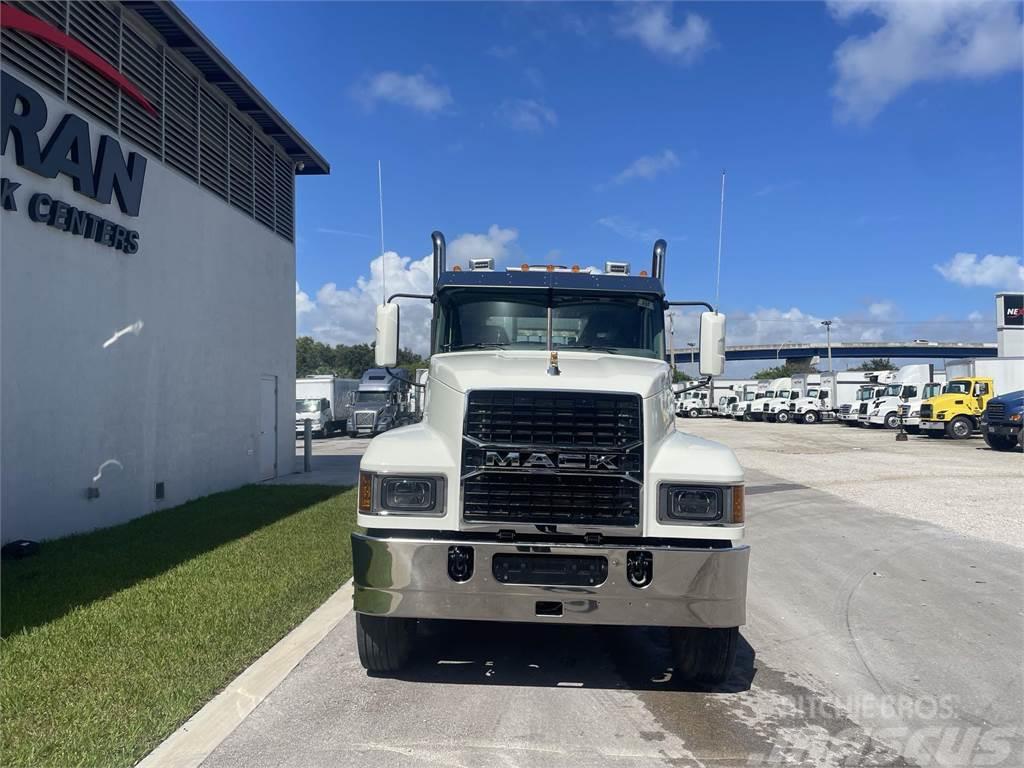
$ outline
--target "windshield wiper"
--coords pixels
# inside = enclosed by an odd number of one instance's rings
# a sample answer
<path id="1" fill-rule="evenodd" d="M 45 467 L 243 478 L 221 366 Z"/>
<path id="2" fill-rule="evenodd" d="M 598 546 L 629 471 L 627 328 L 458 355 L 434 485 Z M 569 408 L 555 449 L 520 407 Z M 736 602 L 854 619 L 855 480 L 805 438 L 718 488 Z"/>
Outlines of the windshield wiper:
<path id="1" fill-rule="evenodd" d="M 456 351 L 470 349 L 505 349 L 505 345 L 497 342 L 474 342 L 476 343 L 461 344 L 455 345 L 449 344 L 445 346 L 446 351 Z"/>
<path id="2" fill-rule="evenodd" d="M 614 347 L 595 345 L 561 345 L 555 349 L 577 349 L 599 351 L 604 351 L 613 354 L 618 353 L 618 349 Z"/>

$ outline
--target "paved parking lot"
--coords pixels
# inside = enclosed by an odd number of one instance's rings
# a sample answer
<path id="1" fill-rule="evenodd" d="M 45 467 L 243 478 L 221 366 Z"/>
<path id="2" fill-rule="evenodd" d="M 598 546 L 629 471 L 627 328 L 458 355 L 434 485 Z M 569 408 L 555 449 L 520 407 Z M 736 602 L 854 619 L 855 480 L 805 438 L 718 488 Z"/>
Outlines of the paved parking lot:
<path id="1" fill-rule="evenodd" d="M 895 443 L 891 433 L 862 432 L 833 425 L 738 424 L 709 419 L 682 423 L 683 428 L 731 443 L 748 469 L 748 510 L 751 565 L 747 623 L 737 669 L 728 684 L 715 691 L 684 690 L 672 681 L 666 634 L 660 630 L 495 624 L 451 624 L 427 627 L 419 659 L 401 679 L 369 678 L 358 664 L 350 614 L 206 761 L 204 766 L 429 765 L 458 766 L 839 765 L 1022 765 L 1024 550 L 997 533 L 1021 522 L 1022 456 L 980 450 L 978 441 Z"/>

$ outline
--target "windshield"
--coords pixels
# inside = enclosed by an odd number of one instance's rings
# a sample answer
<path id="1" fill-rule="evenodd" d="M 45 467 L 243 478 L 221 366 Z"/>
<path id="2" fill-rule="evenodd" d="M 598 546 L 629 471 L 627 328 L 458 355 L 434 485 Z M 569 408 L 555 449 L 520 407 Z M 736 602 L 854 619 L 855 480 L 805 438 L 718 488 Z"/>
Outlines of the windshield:
<path id="1" fill-rule="evenodd" d="M 924 386 L 923 398 L 928 399 L 941 393 L 942 389 L 942 385 L 938 383 L 930 383 Z"/>
<path id="2" fill-rule="evenodd" d="M 866 400 L 871 399 L 874 395 L 874 388 L 866 388 L 858 391 L 858 400 Z"/>
<path id="3" fill-rule="evenodd" d="M 902 388 L 902 384 L 889 384 L 885 389 L 882 396 L 891 397 L 896 397 L 900 395 Z"/>
<path id="4" fill-rule="evenodd" d="M 296 413 L 311 413 L 318 412 L 320 408 L 320 399 L 316 398 L 311 398 L 307 399 L 296 399 Z"/>
<path id="5" fill-rule="evenodd" d="M 509 291 L 457 289 L 445 292 L 441 298 L 435 348 L 443 352 L 476 347 L 495 347 L 505 349 L 547 349 L 547 309 L 550 300 L 552 311 L 552 346 L 556 349 L 593 349 L 628 355 L 662 359 L 664 352 L 664 319 L 660 299 L 634 295 L 589 295 L 578 292 L 562 293 L 534 290 Z"/>
<path id="6" fill-rule="evenodd" d="M 754 400 L 757 396 L 754 392 L 748 392 L 744 394 L 744 401 L 750 401 Z"/>
<path id="7" fill-rule="evenodd" d="M 816 388 L 812 388 L 807 391 L 806 397 L 811 398 L 817 398 L 819 390 Z"/>
<path id="8" fill-rule="evenodd" d="M 969 381 L 955 380 L 948 384 L 945 391 L 951 394 L 969 394 L 971 390 L 971 385 Z"/>
<path id="9" fill-rule="evenodd" d="M 776 393 L 776 397 L 783 399 L 789 398 L 790 394 L 790 390 L 780 390 Z"/>
<path id="10" fill-rule="evenodd" d="M 386 403 L 388 399 L 388 392 L 370 392 L 358 391 L 356 397 L 356 403 Z"/>

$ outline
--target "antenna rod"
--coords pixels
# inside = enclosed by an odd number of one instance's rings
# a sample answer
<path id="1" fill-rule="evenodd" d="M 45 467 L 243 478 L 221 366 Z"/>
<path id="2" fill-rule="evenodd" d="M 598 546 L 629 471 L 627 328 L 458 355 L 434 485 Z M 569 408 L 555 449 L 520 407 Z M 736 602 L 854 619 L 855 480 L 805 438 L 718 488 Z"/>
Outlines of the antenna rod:
<path id="1" fill-rule="evenodd" d="M 384 232 L 383 209 L 382 186 L 382 178 L 381 161 L 378 159 L 378 182 L 379 204 L 380 239 L 381 259 L 382 283 L 382 304 L 385 304 L 387 299 L 386 284 L 386 268 L 384 256 Z"/>
<path id="2" fill-rule="evenodd" d="M 723 168 L 721 180 L 720 214 L 716 275 L 715 306 L 716 313 L 719 306 L 720 276 L 724 213 L 724 199 L 726 174 Z"/>

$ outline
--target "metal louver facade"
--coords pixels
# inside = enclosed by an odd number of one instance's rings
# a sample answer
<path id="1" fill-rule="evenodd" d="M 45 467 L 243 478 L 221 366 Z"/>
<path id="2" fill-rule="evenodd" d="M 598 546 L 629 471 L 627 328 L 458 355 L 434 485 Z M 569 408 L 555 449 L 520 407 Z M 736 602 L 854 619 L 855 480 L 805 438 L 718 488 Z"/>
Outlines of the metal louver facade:
<path id="1" fill-rule="evenodd" d="M 127 77 L 156 109 L 155 116 L 92 68 L 49 43 L 19 31 L 4 29 L 0 38 L 0 58 L 26 72 L 70 104 L 80 108 L 144 150 L 149 158 L 161 161 L 288 240 L 294 241 L 294 163 L 275 138 L 267 135 L 256 118 L 244 113 L 222 92 L 223 84 L 210 82 L 186 57 L 166 44 L 137 13 L 118 2 L 52 0 L 30 1 L 4 0 L 6 4 L 30 14 L 81 42 Z"/>

